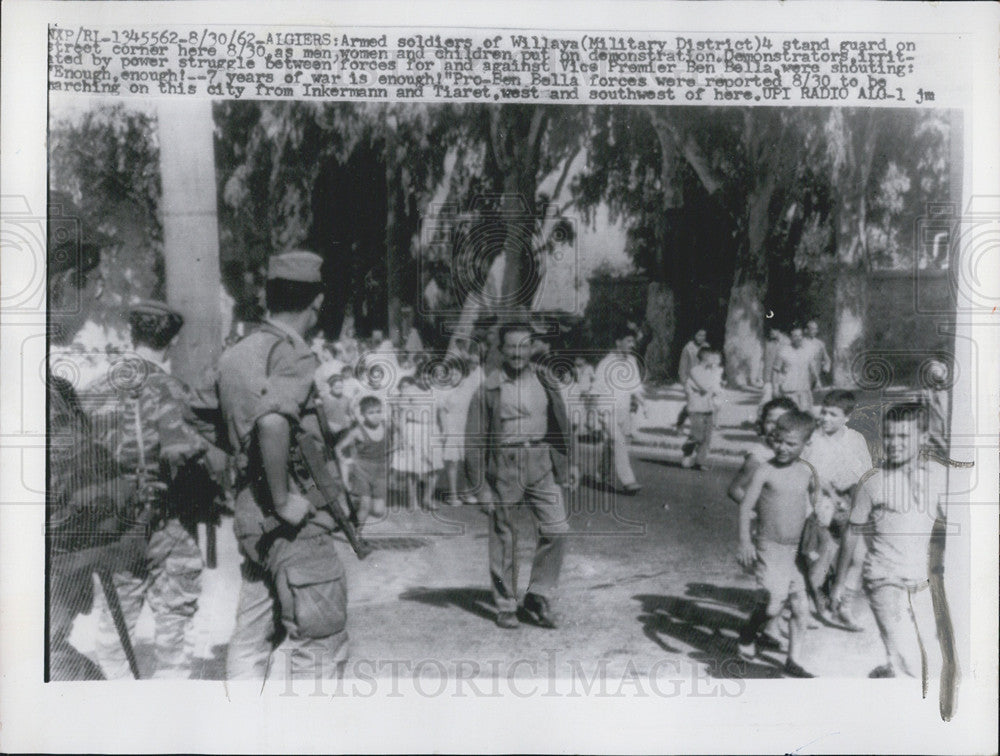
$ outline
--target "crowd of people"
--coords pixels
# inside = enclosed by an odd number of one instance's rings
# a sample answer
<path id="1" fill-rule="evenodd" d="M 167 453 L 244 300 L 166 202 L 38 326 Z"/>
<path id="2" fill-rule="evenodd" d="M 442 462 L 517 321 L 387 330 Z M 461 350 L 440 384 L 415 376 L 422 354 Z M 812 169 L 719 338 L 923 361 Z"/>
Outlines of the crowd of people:
<path id="1" fill-rule="evenodd" d="M 756 577 L 762 598 L 741 630 L 738 647 L 743 658 L 755 659 L 760 649 L 786 650 L 785 674 L 794 677 L 812 677 L 801 662 L 802 637 L 810 625 L 810 615 L 831 626 L 854 632 L 864 632 L 852 612 L 863 592 L 867 597 L 886 650 L 886 662 L 871 671 L 870 677 L 924 676 L 928 674 L 928 656 L 942 658 L 935 650 L 938 627 L 927 590 L 935 559 L 931 543 L 945 518 L 946 460 L 933 451 L 929 441 L 929 415 L 926 403 L 913 401 L 894 404 L 883 414 L 881 442 L 884 459 L 874 466 L 866 439 L 845 425 L 856 405 L 853 392 L 833 389 L 824 396 L 818 419 L 783 396 L 769 401 L 762 407 L 759 420 L 760 445 L 751 450 L 729 488 L 729 496 L 740 505 L 738 561 Z"/>
<path id="2" fill-rule="evenodd" d="M 560 625 L 555 605 L 569 526 L 564 492 L 580 484 L 578 445 L 590 441 L 603 450 L 612 479 L 593 481 L 632 496 L 641 490 L 628 456 L 633 413 L 647 409 L 633 328 L 618 328 L 613 349 L 597 361 L 552 346 L 527 315 L 509 318 L 439 354 L 423 348 L 415 331 L 400 345 L 376 331 L 369 340 L 312 338 L 323 298 L 319 256 L 294 250 L 271 257 L 266 294 L 267 318 L 225 349 L 210 382 L 190 389 L 170 374 L 167 356 L 184 320 L 163 303 L 142 302 L 128 311 L 133 351 L 127 371 L 116 362 L 91 393 L 86 414 L 66 381 L 52 380 L 50 430 L 88 438 L 104 453 L 102 474 L 74 469 L 77 457 L 56 455 L 49 529 L 63 535 L 50 572 L 51 657 L 56 678 L 138 675 L 129 639 L 144 604 L 154 611 L 156 675 L 184 677 L 191 665 L 186 635 L 197 606 L 203 566 L 190 506 L 198 491 L 229 498 L 243 561 L 236 624 L 227 652 L 227 679 L 262 679 L 272 675 L 275 652 L 285 651 L 288 674 L 309 677 L 334 676 L 347 655 L 347 598 L 334 534 L 344 526 L 329 508 L 336 505 L 362 531 L 397 507 L 415 512 L 436 510 L 439 487 L 447 505 L 478 504 L 489 519 L 488 563 L 498 627 L 515 630 L 523 621 L 551 629 Z M 920 669 L 906 643 L 927 633 L 926 617 L 902 617 L 899 607 L 923 602 L 928 548 L 943 484 L 947 392 L 942 383 L 918 401 L 889 407 L 882 426 L 884 457 L 875 465 L 867 440 L 846 425 L 857 401 L 850 390 L 830 389 L 816 409 L 812 399 L 831 365 L 814 323 L 768 342 L 758 440 L 728 489 L 739 508 L 738 560 L 758 581 L 762 596 L 740 635 L 739 652 L 752 659 L 760 647 L 787 648 L 786 675 L 808 677 L 801 641 L 813 617 L 846 631 L 862 629 L 852 613 L 863 590 L 867 594 L 887 651 L 887 662 L 872 675 L 915 674 Z M 687 428 L 681 467 L 705 470 L 724 395 L 722 357 L 699 330 L 682 352 L 679 374 L 687 402 L 676 428 Z M 322 440 L 343 500 L 321 501 L 297 471 L 296 445 L 301 432 Z M 88 664 L 67 645 L 68 628 L 86 604 L 72 586 L 84 584 L 99 607 L 98 665 Z M 128 480 L 100 499 L 110 502 L 102 539 L 74 544 L 65 524 L 89 510 L 101 480 Z M 528 590 L 518 595 L 515 506 L 526 506 L 537 528 Z M 130 537 L 140 549 L 100 549 L 106 541 Z"/>
<path id="3" fill-rule="evenodd" d="M 272 257 L 265 294 L 266 318 L 228 342 L 210 379 L 192 388 L 171 375 L 168 355 L 183 326 L 183 317 L 162 302 L 141 302 L 128 308 L 130 350 L 109 352 L 91 366 L 93 354 L 68 350 L 61 356 L 74 359 L 88 411 L 64 412 L 50 418 L 50 432 L 70 430 L 105 451 L 104 466 L 90 478 L 129 481 L 104 498 L 110 513 L 101 539 L 78 538 L 70 524 L 93 507 L 94 483 L 69 457 L 56 467 L 49 527 L 65 535 L 53 556 L 49 596 L 54 615 L 51 674 L 55 678 L 138 676 L 139 671 L 130 640 L 143 607 L 152 608 L 155 624 L 155 676 L 186 676 L 192 651 L 186 638 L 197 608 L 204 564 L 196 540 L 200 498 L 230 507 L 243 561 L 236 625 L 226 653 L 228 679 L 267 677 L 275 651 L 287 651 L 291 674 L 318 674 L 310 665 L 322 658 L 323 675 L 331 672 L 346 654 L 346 591 L 332 534 L 342 525 L 302 482 L 295 444 L 303 429 L 326 443 L 329 470 L 340 483 L 342 512 L 360 529 L 384 516 L 392 503 L 409 510 L 435 510 L 440 481 L 447 505 L 478 504 L 491 519 L 489 560 L 500 627 L 516 627 L 521 618 L 551 628 L 557 624 L 551 607 L 564 553 L 567 515 L 561 486 L 578 482 L 571 449 L 582 435 L 602 440 L 625 494 L 639 491 L 627 452 L 628 416 L 642 397 L 634 334 L 623 329 L 612 352 L 595 365 L 553 349 L 529 317 L 493 325 L 444 355 L 425 350 L 414 332 L 399 346 L 375 332 L 369 340 L 306 338 L 315 328 L 323 297 L 316 254 L 294 251 Z M 529 593 L 518 600 L 512 507 L 523 500 L 530 505 L 540 528 Z M 84 663 L 67 642 L 73 618 L 93 606 L 98 611 L 97 665 Z M 70 382 L 53 377 L 60 406 L 82 407 Z M 132 544 L 126 554 L 106 546 L 115 539 Z"/>
<path id="4" fill-rule="evenodd" d="M 812 677 L 800 661 L 802 635 L 811 624 L 810 615 L 830 626 L 853 632 L 864 631 L 853 613 L 861 594 L 867 592 L 887 653 L 887 663 L 871 671 L 877 677 L 926 672 L 927 647 L 937 628 L 925 596 L 916 596 L 923 613 L 911 615 L 915 637 L 899 608 L 928 586 L 927 558 L 931 533 L 944 515 L 938 504 L 943 501 L 949 415 L 948 366 L 931 359 L 919 393 L 885 411 L 881 439 L 868 440 L 847 424 L 858 403 L 852 390 L 827 390 L 818 408 L 814 406 L 814 393 L 823 388 L 832 363 L 815 321 L 791 328 L 787 336 L 772 328 L 765 349 L 761 400 L 756 427 L 760 440 L 745 453 L 743 464 L 729 486 L 728 496 L 740 506 L 738 562 L 756 578 L 762 597 L 739 635 L 739 655 L 752 660 L 760 649 L 787 651 L 786 676 Z M 687 430 L 681 467 L 707 470 L 712 437 L 722 403 L 723 375 L 720 353 L 708 343 L 706 331 L 700 328 L 682 350 L 678 373 L 687 401 L 676 419 L 676 432 Z M 905 529 L 893 529 L 905 519 Z M 872 480 L 891 482 L 880 487 Z"/>
<path id="5" fill-rule="evenodd" d="M 491 330 L 461 341 L 445 355 L 425 349 L 415 329 L 398 346 L 376 329 L 370 339 L 357 339 L 349 332 L 333 342 L 317 335 L 310 340 L 310 348 L 320 362 L 313 379 L 328 444 L 335 449 L 338 466 L 364 514 L 362 522 L 370 515 L 382 516 L 392 495 L 401 509 L 433 511 L 438 507 L 437 490 L 446 505 L 477 504 L 463 470 L 469 406 L 490 365 L 496 370 L 502 362 L 498 327 Z M 616 491 L 632 496 L 641 491 L 628 456 L 633 410 L 645 408 L 640 367 L 635 353 L 636 333 L 627 325 L 619 331 L 614 347 L 595 364 L 585 356 L 552 348 L 531 319 L 529 361 L 549 375 L 568 408 L 575 435 L 607 444 L 606 468 L 615 476 Z"/>

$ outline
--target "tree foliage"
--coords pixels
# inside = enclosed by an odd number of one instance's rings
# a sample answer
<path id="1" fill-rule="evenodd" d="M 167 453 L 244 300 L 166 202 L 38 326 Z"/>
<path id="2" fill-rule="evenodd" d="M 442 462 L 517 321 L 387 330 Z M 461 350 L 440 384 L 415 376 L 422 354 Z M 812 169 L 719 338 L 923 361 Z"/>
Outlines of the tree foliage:
<path id="1" fill-rule="evenodd" d="M 519 292 L 513 303 L 530 305 L 553 252 L 574 238 L 574 227 L 554 201 L 569 187 L 574 209 L 588 224 L 602 205 L 628 228 L 627 249 L 637 269 L 660 286 L 656 300 L 674 309 L 663 322 L 658 347 L 666 360 L 696 327 L 707 327 L 714 342 L 726 341 L 727 358 L 752 378 L 768 311 L 779 326 L 811 315 L 810 284 L 818 277 L 927 264 L 915 257 L 914 222 L 930 203 L 949 200 L 949 120 L 939 111 L 886 109 L 589 107 L 460 104 L 452 105 L 224 101 L 215 105 L 217 186 L 224 281 L 237 299 L 250 294 L 243 283 L 259 273 L 272 252 L 307 245 L 324 255 L 331 294 L 323 319 L 328 332 L 336 331 L 345 313 L 354 314 L 362 330 L 385 326 L 386 316 L 432 292 L 434 307 L 448 312 L 464 307 L 471 325 L 479 313 L 468 303 Z M 83 224 L 109 238 L 103 264 L 113 307 L 130 297 L 162 294 L 162 250 L 155 118 L 117 105 L 52 120 L 50 185 L 78 203 Z M 855 287 L 857 296 L 837 299 L 838 312 L 863 309 L 864 291 Z M 838 313 L 825 326 L 838 329 Z"/>
<path id="2" fill-rule="evenodd" d="M 328 270 L 336 270 L 336 293 L 326 310 L 325 324 L 338 327 L 345 310 L 370 316 L 368 321 L 384 320 L 387 291 L 386 258 L 403 270 L 398 280 L 406 281 L 414 268 L 409 242 L 418 225 L 421 209 L 443 175 L 445 155 L 455 123 L 452 108 L 394 104 L 226 101 L 217 105 L 217 171 L 219 178 L 222 263 L 237 271 L 258 269 L 272 252 L 305 244 L 313 246 L 327 259 Z M 393 204 L 396 227 L 386 234 L 387 204 Z"/>
<path id="3" fill-rule="evenodd" d="M 812 316 L 800 298 L 806 278 L 840 269 L 906 268 L 914 265 L 913 220 L 922 216 L 928 202 L 942 202 L 948 195 L 948 121 L 940 112 L 867 109 L 675 108 L 598 108 L 589 140 L 587 169 L 574 186 L 579 205 L 591 211 L 605 202 L 614 216 L 627 220 L 630 253 L 637 267 L 657 282 L 677 290 L 673 301 L 682 338 L 696 325 L 682 322 L 686 313 L 726 312 L 726 324 L 699 323 L 725 338 L 727 360 L 753 379 L 760 350 L 765 312 L 778 313 L 777 325 Z M 690 282 L 711 289 L 694 298 Z M 729 291 L 724 294 L 720 275 L 728 278 Z M 705 230 L 714 228 L 718 232 L 705 239 Z"/>
<path id="4" fill-rule="evenodd" d="M 79 215 L 79 225 L 84 240 L 99 238 L 101 245 L 100 273 L 104 280 L 104 297 L 88 315 L 101 325 L 121 327 L 121 307 L 135 298 L 163 297 L 163 236 L 159 212 L 160 186 L 155 116 L 118 105 L 113 105 L 54 117 L 49 130 L 49 188 L 53 204 L 59 204 L 58 197 L 65 197 Z"/>

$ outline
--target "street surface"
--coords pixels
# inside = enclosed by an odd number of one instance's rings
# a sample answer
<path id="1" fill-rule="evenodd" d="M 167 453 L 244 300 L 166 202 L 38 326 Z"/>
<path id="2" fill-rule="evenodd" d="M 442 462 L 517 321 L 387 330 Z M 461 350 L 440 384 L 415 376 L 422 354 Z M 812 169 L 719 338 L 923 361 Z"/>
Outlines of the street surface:
<path id="1" fill-rule="evenodd" d="M 349 580 L 349 627 L 353 660 L 373 660 L 379 673 L 390 674 L 390 661 L 438 660 L 448 670 L 461 660 L 477 661 L 485 674 L 493 663 L 503 673 L 516 661 L 518 675 L 534 675 L 530 662 L 537 661 L 537 675 L 569 676 L 575 663 L 589 676 L 600 666 L 614 681 L 629 671 L 644 675 L 665 659 L 679 662 L 689 674 L 712 677 L 778 677 L 785 655 L 769 652 L 751 663 L 737 660 L 735 635 L 753 600 L 754 581 L 736 565 L 737 508 L 723 493 L 735 469 L 721 466 L 706 472 L 680 469 L 675 463 L 635 460 L 636 475 L 645 488 L 634 498 L 583 487 L 570 500 L 572 537 L 567 551 L 557 609 L 562 622 L 556 631 L 526 625 L 507 631 L 494 625 L 487 565 L 487 519 L 478 506 L 442 507 L 435 513 L 392 510 L 384 521 L 370 525 L 366 534 L 378 548 L 365 562 L 359 562 L 344 542 L 341 554 Z M 223 679 L 226 643 L 233 626 L 239 582 L 239 559 L 229 519 L 219 529 L 219 568 L 205 571 L 203 598 L 195 623 L 196 665 L 193 676 L 205 679 Z M 861 602 L 856 612 L 867 630 L 859 635 L 823 626 L 808 631 L 803 658 L 811 671 L 820 676 L 861 677 L 884 659 L 873 619 Z M 529 513 L 520 514 L 520 591 L 526 587 L 533 542 Z M 135 639 L 143 666 L 150 664 L 153 617 L 145 610 Z M 73 640 L 86 653 L 91 616 L 79 617 Z"/>

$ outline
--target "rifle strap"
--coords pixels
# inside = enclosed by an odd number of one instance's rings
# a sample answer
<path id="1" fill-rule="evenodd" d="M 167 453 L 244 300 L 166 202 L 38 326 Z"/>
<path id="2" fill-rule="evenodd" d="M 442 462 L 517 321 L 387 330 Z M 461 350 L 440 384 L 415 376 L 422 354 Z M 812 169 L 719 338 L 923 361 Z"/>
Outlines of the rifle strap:
<path id="1" fill-rule="evenodd" d="M 133 410 L 137 444 L 137 449 L 139 460 L 139 468 L 140 474 L 144 479 L 147 468 L 144 444 L 144 437 L 139 398 L 136 396 L 132 398 Z"/>

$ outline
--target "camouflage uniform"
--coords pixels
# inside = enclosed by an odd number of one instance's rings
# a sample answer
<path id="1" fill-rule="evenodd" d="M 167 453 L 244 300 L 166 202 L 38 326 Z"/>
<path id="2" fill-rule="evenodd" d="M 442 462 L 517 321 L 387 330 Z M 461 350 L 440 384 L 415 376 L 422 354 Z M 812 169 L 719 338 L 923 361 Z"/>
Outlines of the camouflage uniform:
<path id="1" fill-rule="evenodd" d="M 219 362 L 218 398 L 232 449 L 237 452 L 237 487 L 234 528 L 244 559 L 236 623 L 227 653 L 227 679 L 265 679 L 279 674 L 310 679 L 334 677 L 347 654 L 346 610 L 347 601 L 345 573 L 333 543 L 334 520 L 328 512 L 320 508 L 295 527 L 277 516 L 265 475 L 255 429 L 259 419 L 274 414 L 284 415 L 293 426 L 316 413 L 311 388 L 318 361 L 300 335 L 270 320 L 225 352 Z M 269 276 L 295 281 L 319 281 L 319 258 L 311 253 L 293 252 L 272 257 Z M 297 277 L 303 266 L 310 277 Z M 274 664 L 276 651 L 282 660 Z"/>
<path id="2" fill-rule="evenodd" d="M 112 366 L 107 377 L 95 388 L 93 399 L 97 404 L 91 416 L 96 432 L 122 468 L 157 488 L 154 524 L 142 561 L 131 569 L 116 570 L 112 575 L 129 631 L 132 635 L 143 605 L 148 602 L 154 614 L 156 677 L 188 677 L 191 652 L 187 637 L 201 591 L 202 555 L 195 539 L 184 522 L 185 503 L 165 489 L 177 470 L 209 450 L 209 443 L 195 432 L 186 387 L 156 363 L 133 356 Z M 119 638 L 102 593 L 98 593 L 102 611 L 99 616 L 96 655 L 109 679 L 131 676 Z"/>
<path id="3" fill-rule="evenodd" d="M 102 555 L 100 525 L 106 510 L 93 515 L 94 509 L 85 506 L 109 491 L 115 491 L 114 486 L 98 488 L 106 478 L 114 481 L 114 465 L 102 457 L 100 447 L 93 442 L 86 419 L 79 407 L 73 387 L 65 379 L 48 375 L 48 417 L 49 457 L 47 487 L 47 525 L 48 571 L 47 590 L 49 643 L 46 676 L 47 680 L 105 679 L 101 670 L 72 646 L 68 641 L 76 616 L 90 611 L 93 599 L 91 576 L 96 562 Z"/>

